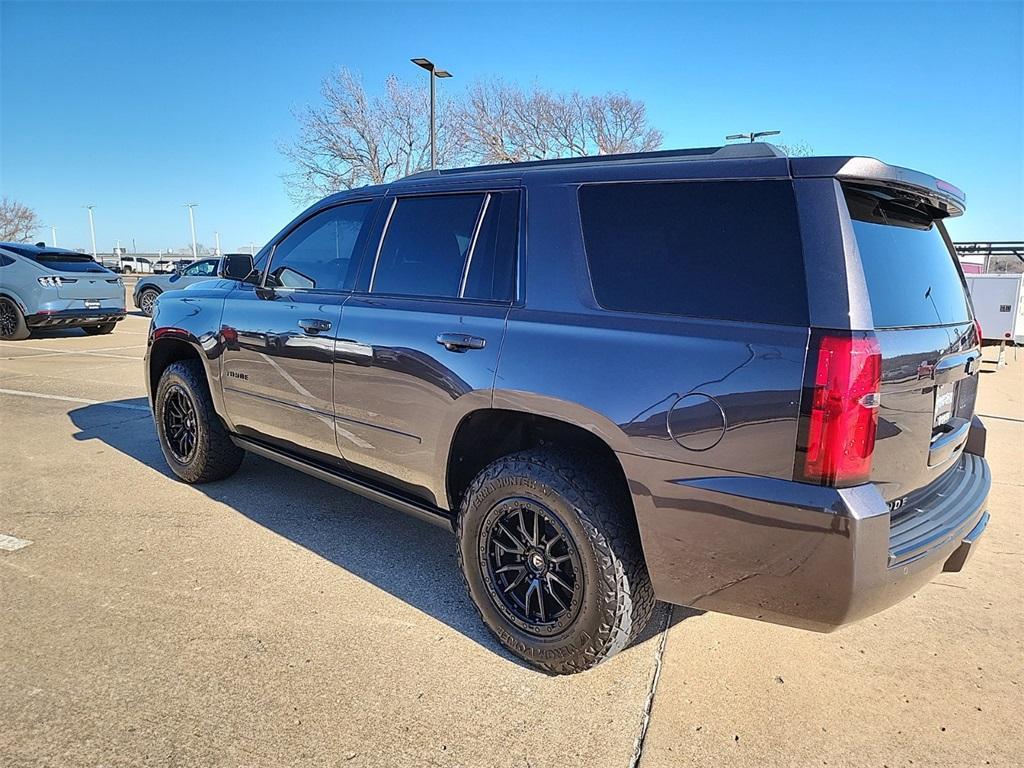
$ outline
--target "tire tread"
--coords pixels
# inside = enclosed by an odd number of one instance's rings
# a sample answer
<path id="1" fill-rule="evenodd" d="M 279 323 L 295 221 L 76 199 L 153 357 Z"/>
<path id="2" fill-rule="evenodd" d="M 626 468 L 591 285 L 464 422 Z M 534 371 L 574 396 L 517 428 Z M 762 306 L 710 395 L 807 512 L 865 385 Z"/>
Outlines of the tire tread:
<path id="1" fill-rule="evenodd" d="M 574 654 L 556 660 L 532 658 L 505 643 L 501 633 L 494 632 L 507 648 L 532 664 L 552 674 L 570 674 L 586 670 L 600 663 L 626 647 L 640 635 L 653 614 L 655 598 L 640 545 L 634 517 L 615 505 L 616 493 L 597 463 L 583 456 L 550 449 L 539 448 L 508 455 L 497 460 L 483 469 L 471 483 L 464 496 L 456 522 L 457 538 L 462 541 L 464 519 L 489 486 L 506 476 L 528 475 L 534 481 L 556 491 L 573 507 L 598 558 L 598 566 L 603 582 L 600 586 L 605 606 L 600 627 Z M 467 566 L 460 546 L 458 552 L 460 566 L 465 576 Z M 487 617 L 473 600 L 482 621 L 490 627 Z"/>

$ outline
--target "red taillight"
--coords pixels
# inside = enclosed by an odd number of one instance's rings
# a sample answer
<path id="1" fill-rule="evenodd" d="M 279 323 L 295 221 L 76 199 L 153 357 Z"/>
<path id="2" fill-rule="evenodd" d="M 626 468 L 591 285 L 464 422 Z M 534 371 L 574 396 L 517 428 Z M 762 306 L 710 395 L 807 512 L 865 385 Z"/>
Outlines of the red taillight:
<path id="1" fill-rule="evenodd" d="M 873 334 L 857 332 L 813 332 L 808 364 L 814 366 L 804 397 L 804 422 L 798 464 L 798 479 L 830 486 L 849 486 L 867 481 L 870 473 L 880 400 L 881 354 L 877 340 Z"/>
<path id="2" fill-rule="evenodd" d="M 976 316 L 974 320 L 974 325 L 976 332 L 977 344 L 980 346 L 983 342 L 982 330 L 979 319 Z"/>

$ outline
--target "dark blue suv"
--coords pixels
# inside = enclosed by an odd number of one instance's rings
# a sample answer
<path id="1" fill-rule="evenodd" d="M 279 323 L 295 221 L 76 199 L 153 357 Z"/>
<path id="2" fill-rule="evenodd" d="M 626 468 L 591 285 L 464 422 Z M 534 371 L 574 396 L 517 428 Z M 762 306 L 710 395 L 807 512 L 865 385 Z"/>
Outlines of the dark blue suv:
<path id="1" fill-rule="evenodd" d="M 988 521 L 984 427 L 974 415 L 981 340 L 943 219 L 963 213 L 963 193 L 930 176 L 862 157 L 787 158 L 766 143 L 429 172 L 328 197 L 303 213 L 256 255 L 225 258 L 219 279 L 162 295 L 153 318 L 146 375 L 163 453 L 176 475 L 193 484 L 228 477 L 249 450 L 455 531 L 466 584 L 484 622 L 512 652 L 552 674 L 585 670 L 632 642 L 649 619 L 656 599 L 824 632 L 866 616 L 907 596 L 941 570 L 959 570 Z"/>

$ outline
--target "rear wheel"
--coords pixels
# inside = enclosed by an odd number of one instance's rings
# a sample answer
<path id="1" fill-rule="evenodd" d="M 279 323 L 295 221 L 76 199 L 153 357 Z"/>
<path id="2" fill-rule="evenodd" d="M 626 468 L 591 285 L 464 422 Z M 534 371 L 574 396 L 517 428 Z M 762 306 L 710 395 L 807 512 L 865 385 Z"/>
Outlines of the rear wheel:
<path id="1" fill-rule="evenodd" d="M 639 635 L 653 613 L 654 599 L 631 510 L 622 509 L 622 500 L 597 468 L 581 467 L 578 459 L 539 449 L 515 454 L 494 461 L 473 480 L 464 498 L 457 524 L 460 561 L 469 592 L 484 622 L 505 647 L 534 666 L 556 675 L 586 670 L 618 652 Z"/>
<path id="2" fill-rule="evenodd" d="M 114 329 L 116 325 L 116 322 L 103 323 L 103 324 L 83 326 L 85 333 L 89 335 L 102 335 L 111 333 Z"/>
<path id="3" fill-rule="evenodd" d="M 187 483 L 198 484 L 226 478 L 238 470 L 245 452 L 232 442 L 212 403 L 202 363 L 196 359 L 174 362 L 163 371 L 157 388 L 154 405 L 154 414 L 161 448 L 167 462 L 176 475 Z"/>
<path id="4" fill-rule="evenodd" d="M 0 339 L 7 340 L 21 340 L 27 338 L 30 332 L 26 324 L 24 316 L 17 304 L 11 299 L 4 297 L 0 297 Z"/>
<path id="5" fill-rule="evenodd" d="M 152 317 L 156 301 L 160 293 L 154 289 L 144 289 L 139 296 L 138 309 L 148 317 Z"/>

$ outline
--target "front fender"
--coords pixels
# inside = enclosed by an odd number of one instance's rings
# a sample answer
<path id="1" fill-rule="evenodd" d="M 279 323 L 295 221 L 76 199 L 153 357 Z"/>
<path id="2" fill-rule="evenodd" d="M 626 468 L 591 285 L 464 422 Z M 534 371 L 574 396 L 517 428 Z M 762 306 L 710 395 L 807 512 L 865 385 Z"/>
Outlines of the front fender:
<path id="1" fill-rule="evenodd" d="M 203 364 L 213 404 L 219 416 L 230 426 L 223 400 L 221 372 L 221 360 L 226 345 L 220 331 L 224 300 L 222 296 L 187 296 L 180 292 L 168 291 L 157 305 L 150 327 L 145 362 L 147 391 L 152 402 L 160 372 L 171 362 L 188 357 L 197 357 Z"/>

